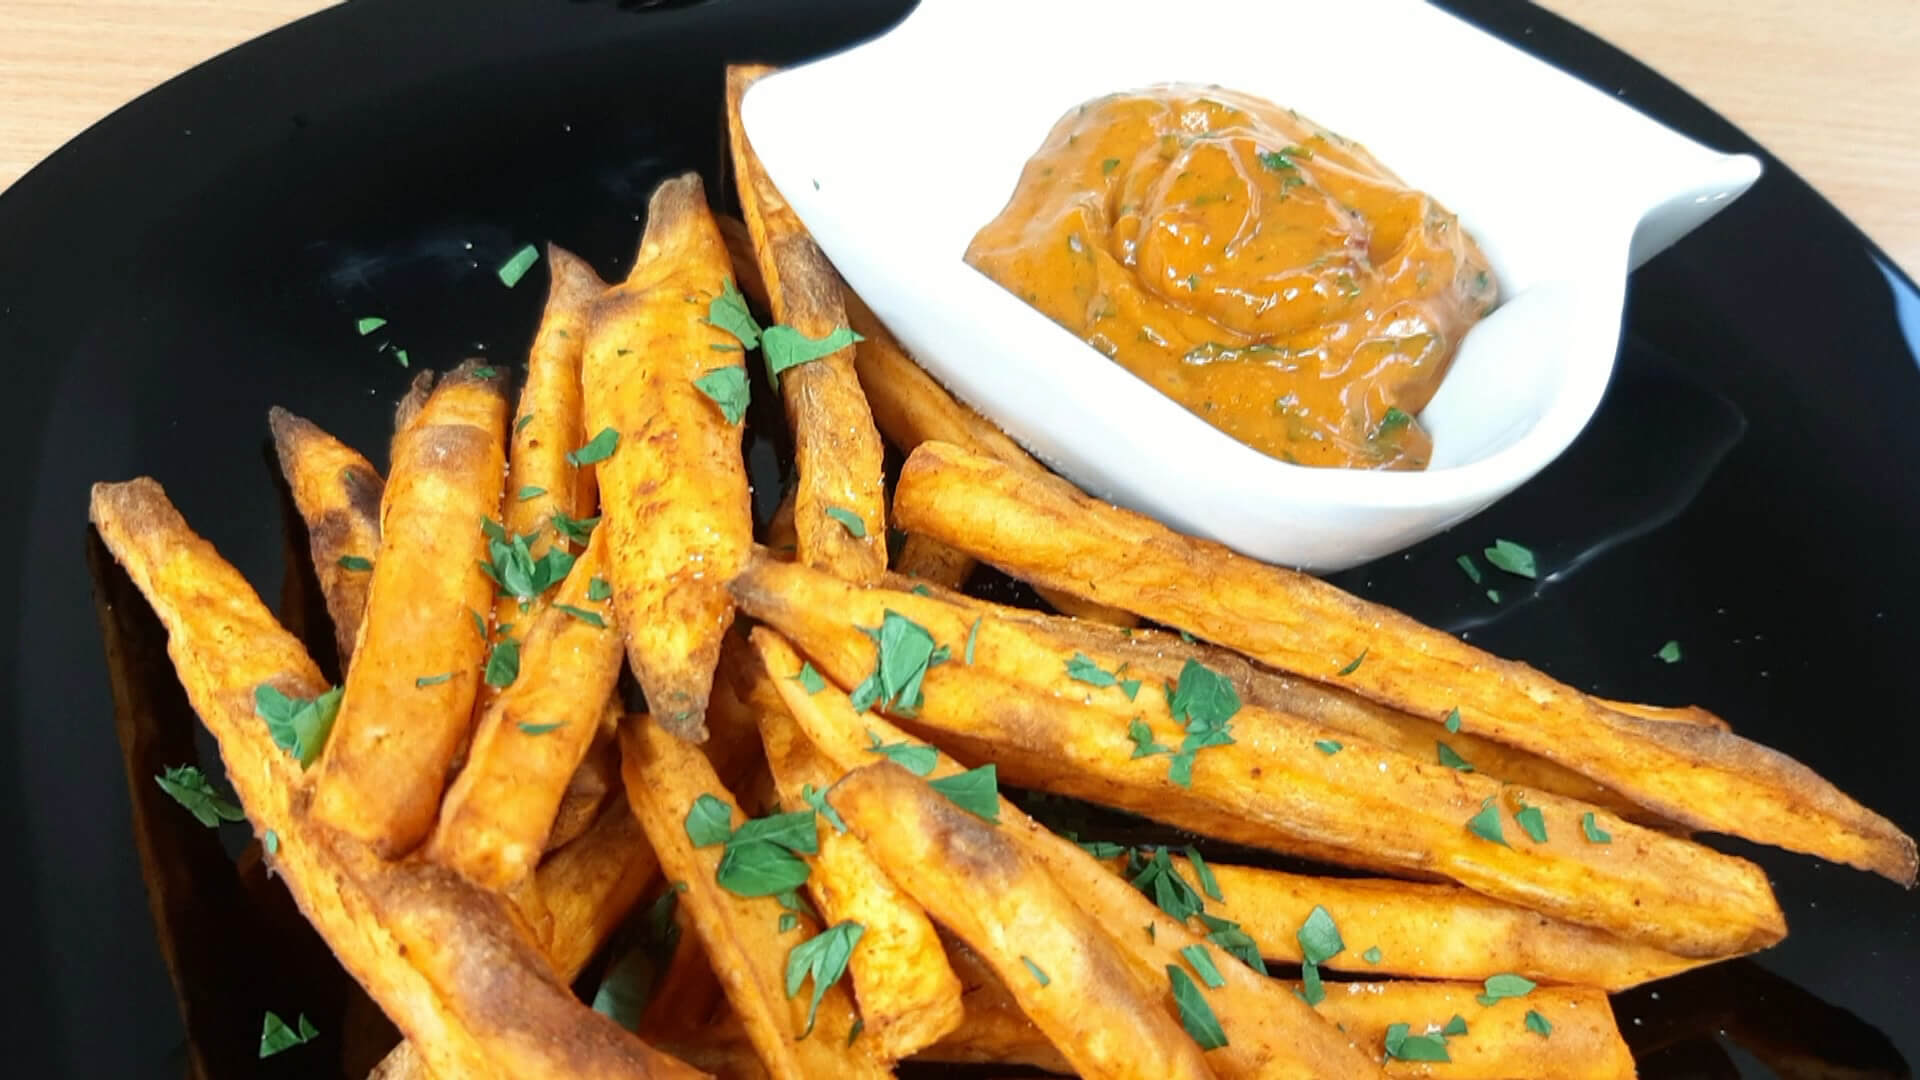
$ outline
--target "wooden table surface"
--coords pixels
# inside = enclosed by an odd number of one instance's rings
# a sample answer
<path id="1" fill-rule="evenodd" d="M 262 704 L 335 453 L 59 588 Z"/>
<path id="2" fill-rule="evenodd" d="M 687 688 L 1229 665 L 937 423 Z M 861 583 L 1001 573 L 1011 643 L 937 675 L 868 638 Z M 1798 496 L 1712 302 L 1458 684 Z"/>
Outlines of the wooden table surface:
<path id="1" fill-rule="evenodd" d="M 1543 5 L 1584 25 L 1658 69 L 1733 120 L 1811 181 L 1876 239 L 1909 273 L 1920 275 L 1920 69 L 1920 0 L 1740 0 L 1545 0 Z M 0 190 L 100 117 L 163 80 L 233 45 L 327 5 L 321 0 L 0 0 Z"/>

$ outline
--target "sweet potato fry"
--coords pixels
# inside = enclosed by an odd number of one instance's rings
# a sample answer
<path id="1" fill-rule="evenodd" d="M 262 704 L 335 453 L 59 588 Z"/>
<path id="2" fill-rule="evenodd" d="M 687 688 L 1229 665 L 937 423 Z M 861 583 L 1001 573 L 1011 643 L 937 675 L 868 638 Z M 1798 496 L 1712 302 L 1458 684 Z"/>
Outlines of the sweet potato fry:
<path id="1" fill-rule="evenodd" d="M 1715 714 L 1697 706 L 1655 706 L 1602 698 L 1593 698 L 1599 705 L 1615 712 L 1650 720 L 1710 727 L 1726 731 L 1732 730 L 1729 723 Z"/>
<path id="2" fill-rule="evenodd" d="M 685 1046 L 688 1033 L 706 1029 L 725 1001 L 720 985 L 700 943 L 689 912 L 684 905 L 677 905 L 673 916 L 679 937 L 664 970 L 659 974 L 640 1019 L 639 1030 L 643 1037 L 661 1044 L 674 1043 Z M 754 1057 L 750 1046 L 746 1056 Z"/>
<path id="3" fill-rule="evenodd" d="M 1285 670 L 1335 681 L 1351 691 L 1438 723 L 1457 707 L 1462 729 L 1529 751 L 1591 777 L 1663 816 L 1689 826 L 1737 835 L 1877 872 L 1907 886 L 1916 880 L 1914 840 L 1791 758 L 1711 727 L 1655 721 L 1619 713 L 1521 663 L 1502 660 L 1383 606 L 1363 602 L 1318 579 L 1237 556 L 1223 546 L 1181 535 L 1134 513 L 1089 498 L 1057 478 L 1036 477 L 953 445 L 924 443 L 907 462 L 896 491 L 900 526 L 951 544 L 1026 580 L 1128 608 Z"/>
<path id="4" fill-rule="evenodd" d="M 1453 885 L 1378 879 L 1317 877 L 1211 862 L 1206 865 L 1221 894 L 1208 900 L 1207 913 L 1240 924 L 1267 959 L 1298 964 L 1303 958 L 1296 934 L 1317 906 L 1327 910 L 1349 947 L 1323 963 L 1322 968 L 1365 974 L 1477 981 L 1499 973 L 1516 973 L 1538 981 L 1621 990 L 1698 966 L 1700 961 L 1679 957 L 1599 931 L 1558 921 Z M 1171 862 L 1189 883 L 1201 880 L 1187 860 L 1176 856 Z"/>
<path id="5" fill-rule="evenodd" d="M 646 229 L 633 273 L 594 306 L 584 365 L 587 431 L 617 433 L 618 443 L 597 467 L 606 521 L 598 531 L 610 533 L 613 592 L 631 664 L 659 723 L 694 742 L 706 739 L 705 712 L 721 644 L 734 615 L 723 584 L 743 562 L 753 541 L 748 480 L 740 450 L 741 428 L 696 382 L 727 369 L 744 374 L 736 340 L 706 321 L 708 303 L 721 294 L 729 273 L 724 247 L 708 210 L 698 175 L 689 174 L 663 183 L 650 199 Z"/>
<path id="6" fill-rule="evenodd" d="M 960 593 L 941 590 L 939 597 L 977 611 L 1020 622 L 1059 649 L 1086 652 L 1111 672 L 1125 665 L 1128 675 L 1154 685 L 1176 681 L 1187 659 L 1197 660 L 1230 680 L 1243 701 L 1293 715 L 1416 757 L 1438 759 L 1439 742 L 1484 775 L 1524 787 L 1589 802 L 1638 823 L 1665 826 L 1665 821 L 1590 779 L 1546 759 L 1473 734 L 1436 732 L 1431 722 L 1369 700 L 1335 686 L 1278 672 L 1226 649 L 1152 629 L 1121 629 L 1084 619 L 1066 619 L 1033 610 L 999 605 Z M 919 582 L 889 578 L 886 587 L 908 591 Z"/>
<path id="7" fill-rule="evenodd" d="M 925 910 L 890 880 L 855 836 L 824 827 L 819 836 L 819 853 L 812 857 L 808 889 L 827 924 L 850 920 L 866 927 L 848 962 L 852 985 L 866 1034 L 876 1040 L 886 1058 L 897 1060 L 911 1055 L 953 1029 L 961 1017 L 961 988 Z M 805 808 L 807 791 L 826 792 L 845 772 L 816 750 L 780 703 L 760 715 L 761 736 L 783 807 Z"/>
<path id="8" fill-rule="evenodd" d="M 1046 475 L 1046 469 L 988 419 L 953 397 L 941 384 L 915 362 L 865 303 L 849 289 L 844 295 L 850 326 L 865 339 L 856 346 L 856 369 L 881 433 L 903 452 L 910 452 L 925 441 L 941 441 L 960 445 L 1016 468 Z M 955 587 L 972 571 L 971 557 L 927 537 L 912 535 L 902 558 L 902 572 Z M 1137 616 L 1060 591 L 1041 588 L 1041 597 L 1063 614 L 1126 627 L 1138 624 Z"/>
<path id="9" fill-rule="evenodd" d="M 553 603 L 535 616 L 521 646 L 519 675 L 489 703 L 474 733 L 465 764 L 448 790 L 427 856 L 490 891 L 507 891 L 528 877 L 542 854 L 570 780 L 593 743 L 620 671 L 622 652 L 617 620 L 608 602 L 591 600 L 591 582 L 606 572 L 608 536 L 599 529 L 555 592 Z"/>
<path id="10" fill-rule="evenodd" d="M 600 730 L 579 766 L 568 781 L 544 843 L 544 850 L 550 853 L 572 842 L 592 826 L 607 803 L 608 795 L 619 788 L 617 747 L 613 737 L 613 726 L 620 714 L 611 701 Z"/>
<path id="11" fill-rule="evenodd" d="M 587 442 L 582 399 L 582 362 L 592 305 L 608 287 L 584 260 L 551 243 L 545 255 L 551 278 L 547 302 L 529 354 L 527 372 L 517 407 L 509 450 L 504 523 L 510 534 L 539 533 L 541 546 L 555 538 L 545 528 L 556 513 L 572 518 L 591 517 L 597 504 L 596 471 L 571 465 L 565 455 Z M 503 615 L 504 622 L 516 616 Z"/>
<path id="12" fill-rule="evenodd" d="M 380 505 L 384 481 L 364 457 L 308 421 L 277 406 L 269 410 L 269 424 L 280 466 L 308 532 L 311 558 L 334 629 L 341 669 L 348 669 L 365 609 L 371 579 L 370 566 L 380 547 Z"/>
<path id="13" fill-rule="evenodd" d="M 498 376 L 471 361 L 441 379 L 413 422 L 397 436 L 382 515 L 382 545 L 373 570 L 366 617 L 332 735 L 320 760 L 311 813 L 391 859 L 414 849 L 431 830 L 448 770 L 468 732 L 486 645 L 480 634 L 471 632 L 471 612 L 490 609 L 493 587 L 477 567 L 486 557 L 486 538 L 477 523 L 496 514 L 502 481 L 506 408 Z"/>
<path id="14" fill-rule="evenodd" d="M 1374 1065 L 1344 1035 L 1319 1019 L 1292 991 L 1238 963 L 1220 967 L 1227 984 L 1207 996 L 1229 1044 L 1209 1053 L 1208 1064 L 1225 1080 L 1246 1077 L 1360 1077 L 1378 1075 Z M 1111 937 L 1141 980 L 1161 980 L 1166 967 L 1183 963 L 1181 949 L 1201 944 L 1201 939 L 1076 845 L 1048 831 L 1003 798 L 999 802 L 1000 828 L 1036 860 Z M 751 637 L 792 716 L 818 749 L 845 770 L 875 761 L 871 739 L 893 744 L 907 738 L 904 732 L 879 716 L 856 713 L 846 695 L 831 685 L 811 695 L 786 676 L 800 669 L 801 660 L 784 638 L 765 627 L 754 630 Z M 942 778 L 962 771 L 950 758 L 940 755 L 929 777 Z"/>
<path id="15" fill-rule="evenodd" d="M 789 939 L 777 932 L 779 905 L 770 897 L 746 899 L 720 886 L 715 876 L 723 853 L 722 845 L 694 848 L 685 821 L 700 795 L 713 795 L 737 815 L 739 809 L 702 753 L 643 718 L 631 718 L 622 725 L 623 773 L 628 799 L 668 877 L 688 885 L 678 904 L 689 913 L 697 936 L 761 1060 L 778 1080 L 806 1080 L 811 1077 L 882 1077 L 889 1072 L 872 1054 L 872 1043 L 848 1039 L 855 1016 L 850 997 L 838 983 L 828 988 L 820 1003 L 815 1033 L 805 1038 L 809 999 L 786 993 L 785 970 L 789 947 L 807 934 Z M 801 916 L 803 929 L 812 922 Z"/>
<path id="16" fill-rule="evenodd" d="M 1484 989 L 1478 984 L 1409 981 L 1380 983 L 1326 983 L 1326 997 L 1317 1008 L 1322 1015 L 1339 1024 L 1378 1057 L 1383 1057 L 1389 1026 L 1407 1023 L 1407 1034 L 1418 1036 L 1441 1032 L 1455 1015 L 1465 1020 L 1467 1032 L 1444 1039 L 1449 1063 L 1388 1060 L 1384 1068 L 1389 1076 L 1428 1076 L 1475 1080 L 1529 1080 L 1543 1076 L 1564 1080 L 1629 1080 L 1636 1075 L 1633 1061 L 1603 991 L 1584 987 L 1539 987 L 1523 997 L 1500 999 L 1486 1007 L 1475 999 Z M 1548 1034 L 1527 1027 L 1529 1013 L 1539 1016 Z"/>
<path id="17" fill-rule="evenodd" d="M 1142 980 L 1096 924 L 1043 868 L 989 823 L 964 811 L 898 764 L 880 762 L 852 770 L 829 792 L 828 800 L 891 878 L 986 959 L 1028 1015 L 1084 1078 L 1130 1078 L 1213 1077 L 1200 1049 L 1159 1005 L 1160 987 Z"/>
<path id="18" fill-rule="evenodd" d="M 853 349 L 843 348 L 820 359 L 792 367 L 777 376 L 794 437 L 797 476 L 795 518 L 799 560 L 857 581 L 876 581 L 886 568 L 886 512 L 882 469 L 883 447 L 854 369 Z M 772 68 L 734 65 L 727 70 L 726 95 L 733 167 L 742 210 L 774 318 L 815 342 L 847 326 L 839 277 L 768 177 L 753 151 L 740 121 L 740 104 L 748 87 Z M 860 536 L 827 513 L 833 508 L 861 521 Z"/>
<path id="19" fill-rule="evenodd" d="M 1478 984 L 1409 982 L 1329 983 L 1318 1013 L 1346 1029 L 1384 1063 L 1385 1075 L 1446 1077 L 1458 1080 L 1529 1080 L 1547 1076 L 1577 1080 L 1612 1080 L 1634 1076 L 1632 1060 L 1603 992 L 1585 987 L 1538 988 L 1524 998 L 1500 1000 L 1490 1007 L 1477 1004 Z M 1025 1018 L 1005 988 L 990 984 L 969 990 L 966 1019 L 955 1033 L 920 1056 L 929 1061 L 1027 1065 L 1055 1072 L 1072 1072 L 1068 1064 L 1037 1030 L 1021 1026 Z M 1384 1058 L 1386 1036 L 1390 1025 L 1407 1023 L 1409 1034 L 1423 1037 L 1442 1030 L 1456 1014 L 1468 1024 L 1466 1032 L 1444 1040 L 1450 1063 Z M 1526 1012 L 1535 1010 L 1551 1027 L 1548 1037 L 1526 1028 Z"/>
<path id="20" fill-rule="evenodd" d="M 917 1055 L 917 1060 L 953 1064 L 1023 1065 L 1068 1075 L 1073 1067 L 1024 1012 L 991 967 L 963 942 L 952 939 L 946 944 L 950 963 L 963 985 L 963 1019 L 955 1030 Z"/>
<path id="21" fill-rule="evenodd" d="M 274 864 L 300 908 L 346 967 L 420 1050 L 436 1076 L 539 1078 L 636 1076 L 691 1077 L 699 1073 L 653 1050 L 578 1004 L 519 935 L 504 904 L 430 865 L 385 862 L 350 836 L 320 830 L 299 807 L 307 792 L 298 762 L 281 749 L 255 712 L 255 689 L 266 685 L 294 698 L 312 698 L 326 687 L 301 645 L 281 628 L 241 576 L 187 526 L 156 483 L 143 479 L 93 488 L 91 515 L 104 541 L 168 628 L 170 654 L 191 702 L 219 744 L 227 772 L 256 832 L 278 838 Z M 459 934 L 444 932 L 457 921 Z"/>
<path id="22" fill-rule="evenodd" d="M 757 558 L 733 586 L 742 609 L 786 634 L 838 685 L 854 686 L 875 670 L 876 642 L 859 628 L 880 626 L 889 611 L 913 620 L 958 659 L 928 669 L 913 724 L 989 747 L 1003 777 L 1014 783 L 1090 799 L 1245 843 L 1443 874 L 1484 894 L 1689 957 L 1719 957 L 1762 948 L 1784 936 L 1784 921 L 1763 874 L 1750 863 L 1638 826 L 1571 800 L 1510 789 L 1475 773 L 1427 764 L 1290 716 L 1248 705 L 1229 712 L 1231 741 L 1189 754 L 1191 780 L 1184 785 L 1172 779 L 1168 753 L 1184 739 L 1169 709 L 1173 694 L 1075 681 L 1075 658 L 1027 635 L 1019 622 L 987 618 L 933 597 L 852 586 L 803 567 Z M 1545 840 L 1528 838 L 1514 818 L 1498 842 L 1468 829 L 1477 811 L 1488 811 L 1496 825 L 1525 803 L 1541 815 Z M 1590 812 L 1611 843 L 1585 840 L 1581 821 Z"/>

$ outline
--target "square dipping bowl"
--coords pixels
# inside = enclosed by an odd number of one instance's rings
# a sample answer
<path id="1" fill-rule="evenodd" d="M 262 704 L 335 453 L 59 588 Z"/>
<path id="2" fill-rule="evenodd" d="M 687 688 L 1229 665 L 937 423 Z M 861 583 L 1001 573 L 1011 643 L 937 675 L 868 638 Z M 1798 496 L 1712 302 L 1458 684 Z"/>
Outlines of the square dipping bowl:
<path id="1" fill-rule="evenodd" d="M 1265 561 L 1329 573 L 1399 550 L 1454 525 L 1512 491 L 1563 452 L 1597 409 L 1617 354 L 1627 273 L 1719 211 L 1759 178 L 1756 158 L 1718 153 L 1448 14 L 1412 0 L 1348 0 L 1335 4 L 1271 0 L 926 0 L 892 32 L 849 51 L 762 79 L 746 93 L 742 122 L 769 175 L 845 278 L 930 373 L 1085 491 Z M 1387 167 L 1455 213 L 1492 263 L 1502 292 L 1499 306 L 1466 336 L 1438 392 L 1418 417 L 1435 441 L 1429 469 L 1413 472 L 1309 468 L 1271 458 L 1218 431 L 963 262 L 970 239 L 1005 206 L 1025 163 L 1068 109 L 1103 94 L 1164 83 L 1214 84 L 1267 99 L 1366 147 Z"/>

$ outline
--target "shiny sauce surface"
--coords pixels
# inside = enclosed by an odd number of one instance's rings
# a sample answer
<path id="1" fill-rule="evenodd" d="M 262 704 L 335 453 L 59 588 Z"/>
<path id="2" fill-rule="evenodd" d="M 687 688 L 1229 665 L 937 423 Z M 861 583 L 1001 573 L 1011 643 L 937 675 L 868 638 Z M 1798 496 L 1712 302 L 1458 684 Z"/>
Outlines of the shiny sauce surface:
<path id="1" fill-rule="evenodd" d="M 1218 429 L 1272 457 L 1307 466 L 1424 469 L 1432 441 L 1414 417 L 1435 393 L 1465 332 L 1496 302 L 1497 285 L 1483 255 L 1445 207 L 1405 185 L 1361 147 L 1269 102 L 1216 87 L 1170 85 L 1098 98 L 1067 113 L 1030 160 L 1007 207 L 975 236 L 965 256 L 970 264 Z"/>

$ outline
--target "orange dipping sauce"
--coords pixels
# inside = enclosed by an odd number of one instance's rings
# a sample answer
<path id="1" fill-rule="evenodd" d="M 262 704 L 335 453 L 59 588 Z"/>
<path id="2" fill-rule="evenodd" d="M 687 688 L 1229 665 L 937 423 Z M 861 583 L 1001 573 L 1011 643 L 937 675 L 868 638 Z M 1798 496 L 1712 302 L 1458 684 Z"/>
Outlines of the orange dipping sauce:
<path id="1" fill-rule="evenodd" d="M 1030 160 L 1007 207 L 975 236 L 965 256 L 970 264 L 1220 430 L 1273 457 L 1307 466 L 1420 469 L 1429 463 L 1432 440 L 1414 418 L 1435 393 L 1466 331 L 1494 305 L 1498 289 L 1485 258 L 1450 213 L 1425 194 L 1407 187 L 1359 146 L 1271 103 L 1220 88 L 1172 85 L 1098 98 L 1067 113 Z"/>

